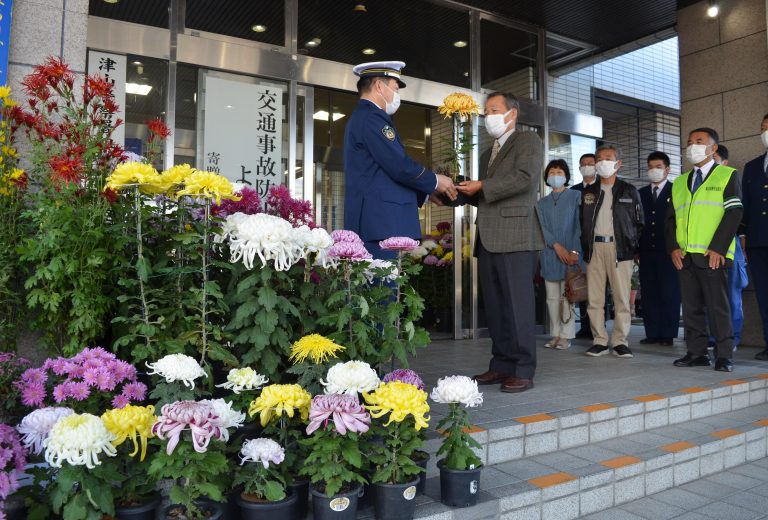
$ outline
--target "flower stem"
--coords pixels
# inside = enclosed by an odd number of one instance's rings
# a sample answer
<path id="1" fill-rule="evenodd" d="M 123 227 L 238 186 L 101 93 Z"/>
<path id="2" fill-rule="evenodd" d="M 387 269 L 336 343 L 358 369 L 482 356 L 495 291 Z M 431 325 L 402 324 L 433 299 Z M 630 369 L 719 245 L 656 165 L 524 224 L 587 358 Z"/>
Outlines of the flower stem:
<path id="1" fill-rule="evenodd" d="M 144 265 L 142 230 L 141 205 L 139 190 L 139 186 L 134 186 L 134 196 L 136 219 L 137 258 L 137 265 Z M 147 301 L 145 291 L 143 276 L 141 272 L 137 272 L 140 292 L 142 319 L 146 327 L 146 331 L 150 330 L 149 325 L 149 314 Z M 144 335 L 146 346 L 151 348 L 151 340 L 149 335 L 145 331 Z M 146 272 L 146 266 L 144 266 L 144 272 Z"/>
<path id="2" fill-rule="evenodd" d="M 205 198 L 205 213 L 203 237 L 202 266 L 202 274 L 203 278 L 201 292 L 201 337 L 202 343 L 201 364 L 206 364 L 207 344 L 207 293 L 208 271 L 208 239 L 209 229 L 210 207 L 210 199 Z"/>

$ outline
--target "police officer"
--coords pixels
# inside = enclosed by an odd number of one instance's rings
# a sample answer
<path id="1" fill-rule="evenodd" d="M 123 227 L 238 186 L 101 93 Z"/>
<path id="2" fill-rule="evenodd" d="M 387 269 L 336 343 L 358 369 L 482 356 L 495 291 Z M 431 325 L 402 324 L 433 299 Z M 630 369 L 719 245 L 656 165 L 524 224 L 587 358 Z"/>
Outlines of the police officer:
<path id="1" fill-rule="evenodd" d="M 732 372 L 733 333 L 731 322 L 726 265 L 732 263 L 735 251 L 734 237 L 741 221 L 743 211 L 740 187 L 735 169 L 715 163 L 713 156 L 717 150 L 719 137 L 715 130 L 708 128 L 697 128 L 689 134 L 686 156 L 694 168 L 676 179 L 672 188 L 672 199 L 667 211 L 666 242 L 674 265 L 679 271 L 687 349 L 686 355 L 673 363 L 679 367 L 712 366 L 707 350 L 708 342 L 707 318 L 716 343 L 716 355 L 715 370 Z"/>
<path id="2" fill-rule="evenodd" d="M 437 204 L 442 205 L 436 193 L 447 195 L 453 201 L 456 197 L 456 190 L 450 177 L 435 174 L 408 156 L 391 119 L 400 104 L 399 89 L 406 86 L 400 76 L 405 62 L 394 61 L 364 63 L 354 67 L 353 72 L 360 78 L 357 84 L 360 100 L 346 125 L 344 146 L 345 184 L 345 203 L 344 216 L 345 228 L 357 232 L 374 258 L 391 259 L 397 254 L 392 251 L 381 251 L 378 241 L 394 236 L 404 236 L 418 239 L 422 236 L 417 210 L 428 198 Z"/>

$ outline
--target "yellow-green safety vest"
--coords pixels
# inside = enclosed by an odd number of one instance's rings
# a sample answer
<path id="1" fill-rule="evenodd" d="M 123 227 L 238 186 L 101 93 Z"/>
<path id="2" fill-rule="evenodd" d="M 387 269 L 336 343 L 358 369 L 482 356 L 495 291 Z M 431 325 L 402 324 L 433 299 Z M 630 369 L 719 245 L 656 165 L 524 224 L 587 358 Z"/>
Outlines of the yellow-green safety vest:
<path id="1" fill-rule="evenodd" d="M 676 240 L 683 253 L 698 253 L 703 254 L 708 250 L 712 239 L 724 215 L 727 204 L 733 202 L 724 200 L 724 190 L 736 169 L 718 164 L 706 177 L 704 181 L 692 196 L 689 186 L 689 178 L 693 172 L 689 171 L 676 179 L 673 184 L 672 191 L 672 200 L 675 211 L 676 225 Z M 735 252 L 735 240 L 732 240 L 727 253 L 727 258 L 733 260 Z"/>

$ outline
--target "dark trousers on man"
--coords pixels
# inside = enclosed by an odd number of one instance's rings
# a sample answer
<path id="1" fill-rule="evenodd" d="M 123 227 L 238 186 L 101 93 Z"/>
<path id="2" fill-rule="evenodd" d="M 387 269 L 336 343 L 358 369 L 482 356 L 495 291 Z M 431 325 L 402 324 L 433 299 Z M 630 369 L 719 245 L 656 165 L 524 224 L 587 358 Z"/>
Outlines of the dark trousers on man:
<path id="1" fill-rule="evenodd" d="M 763 329 L 763 337 L 768 349 L 768 248 L 762 247 L 757 248 L 747 248 L 747 259 L 752 281 L 754 286 L 760 312 Z"/>
<path id="2" fill-rule="evenodd" d="M 533 280 L 538 256 L 536 252 L 493 253 L 486 250 L 478 239 L 478 269 L 489 332 L 492 340 L 492 358 L 490 362 L 489 370 L 524 379 L 533 379 L 536 366 L 535 309 L 535 300 Z"/>
<path id="3" fill-rule="evenodd" d="M 640 252 L 640 286 L 642 298 L 642 315 L 646 337 L 651 339 L 666 338 L 677 338 L 679 329 L 681 300 L 678 274 L 667 252 Z"/>
<path id="4" fill-rule="evenodd" d="M 709 332 L 715 339 L 716 357 L 730 359 L 733 351 L 733 337 L 730 308 L 728 297 L 728 280 L 726 267 L 712 269 L 705 265 L 708 260 L 701 255 L 694 261 L 691 254 L 687 254 L 683 261 L 683 268 L 679 273 L 687 351 L 694 356 L 702 356 L 707 354 Z"/>

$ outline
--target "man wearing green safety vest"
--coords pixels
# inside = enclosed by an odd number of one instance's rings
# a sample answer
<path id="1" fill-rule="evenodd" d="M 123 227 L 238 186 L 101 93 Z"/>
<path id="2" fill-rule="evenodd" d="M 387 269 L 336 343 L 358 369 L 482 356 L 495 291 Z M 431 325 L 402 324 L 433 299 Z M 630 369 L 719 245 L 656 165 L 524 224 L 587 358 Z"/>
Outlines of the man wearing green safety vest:
<path id="1" fill-rule="evenodd" d="M 735 169 L 715 163 L 713 156 L 718 148 L 718 133 L 711 128 L 697 128 L 689 134 L 686 157 L 695 167 L 674 180 L 670 205 L 667 212 L 666 231 L 667 249 L 674 265 L 679 272 L 687 352 L 685 356 L 675 361 L 674 365 L 679 367 L 712 366 L 707 350 L 709 333 L 715 337 L 715 370 L 729 372 L 733 370 L 732 357 L 734 340 L 730 314 L 726 265 L 732 263 L 735 250 L 734 237 L 739 226 L 743 211 L 740 186 Z"/>

